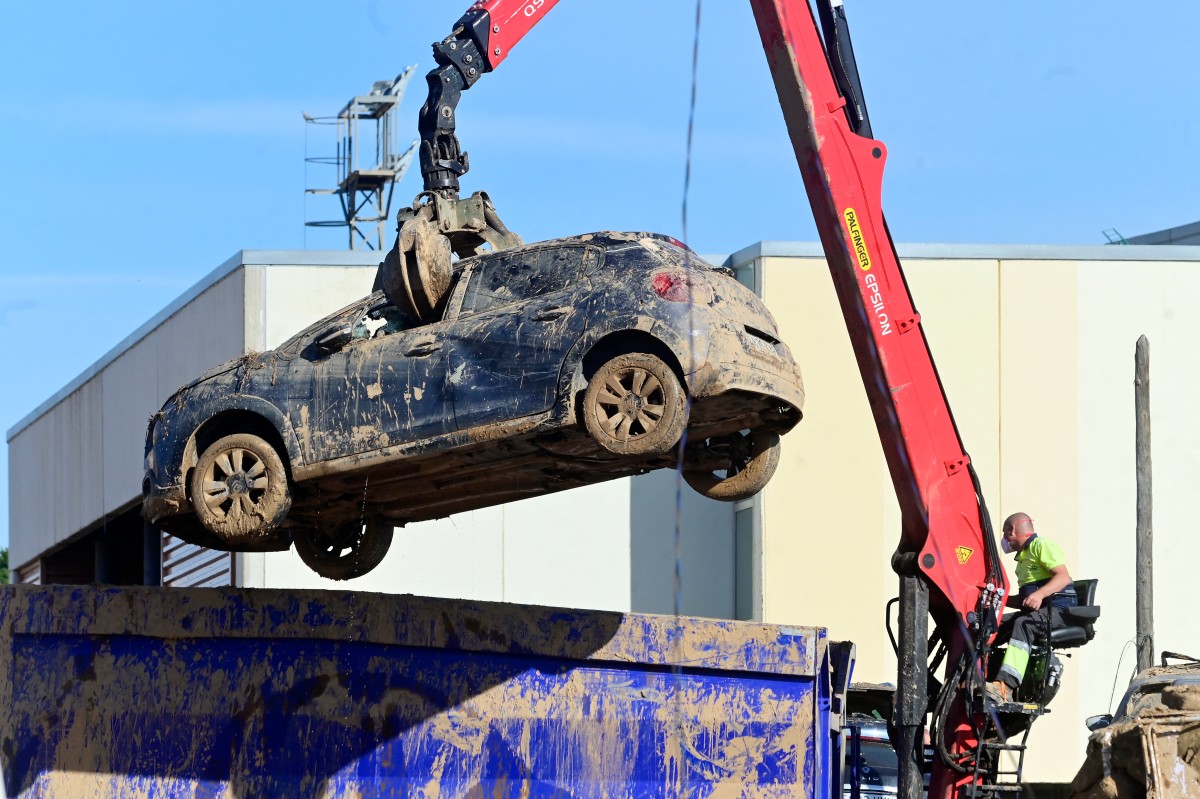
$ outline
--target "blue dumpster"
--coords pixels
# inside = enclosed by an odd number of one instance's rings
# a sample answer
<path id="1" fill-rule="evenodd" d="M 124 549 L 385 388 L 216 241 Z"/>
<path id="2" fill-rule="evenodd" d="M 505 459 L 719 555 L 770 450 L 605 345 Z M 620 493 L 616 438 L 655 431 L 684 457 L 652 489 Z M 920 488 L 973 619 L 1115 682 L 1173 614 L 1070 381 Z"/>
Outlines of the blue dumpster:
<path id="1" fill-rule="evenodd" d="M 847 682 L 853 648 L 827 642 L 824 629 L 337 591 L 12 586 L 0 590 L 0 667 L 3 680 L 0 757 L 8 797 L 254 798 L 411 797 L 442 799 L 457 797 L 828 797 L 839 796 L 837 686 Z"/>

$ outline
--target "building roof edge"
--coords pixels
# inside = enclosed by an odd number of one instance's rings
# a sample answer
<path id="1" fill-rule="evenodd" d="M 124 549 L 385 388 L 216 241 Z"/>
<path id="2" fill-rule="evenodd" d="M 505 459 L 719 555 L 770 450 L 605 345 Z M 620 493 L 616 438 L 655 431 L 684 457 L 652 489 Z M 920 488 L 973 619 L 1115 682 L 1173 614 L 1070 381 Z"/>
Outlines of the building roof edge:
<path id="1" fill-rule="evenodd" d="M 298 250 L 240 250 L 199 280 L 160 311 L 119 342 L 90 366 L 13 425 L 6 433 L 6 442 L 10 442 L 18 435 L 65 398 L 76 391 L 134 345 L 167 321 L 198 296 L 240 268 L 247 266 L 322 266 L 334 268 L 352 268 L 377 265 L 382 256 L 376 251 Z"/>

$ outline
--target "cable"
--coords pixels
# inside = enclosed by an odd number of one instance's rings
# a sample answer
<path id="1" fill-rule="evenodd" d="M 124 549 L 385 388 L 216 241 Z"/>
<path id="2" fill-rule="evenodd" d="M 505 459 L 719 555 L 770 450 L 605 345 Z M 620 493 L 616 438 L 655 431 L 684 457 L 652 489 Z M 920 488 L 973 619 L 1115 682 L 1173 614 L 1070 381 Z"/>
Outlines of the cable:
<path id="1" fill-rule="evenodd" d="M 1115 689 L 1120 674 L 1121 666 L 1126 653 L 1131 646 L 1135 646 L 1137 642 L 1136 638 L 1128 640 L 1122 648 L 1114 674 L 1114 678 L 1112 688 L 1110 694 L 1110 699 L 1107 708 L 1110 715 L 1113 709 L 1113 700 L 1115 696 Z"/>
<path id="2" fill-rule="evenodd" d="M 696 99 L 698 91 L 698 65 L 702 0 L 697 0 L 696 5 L 689 111 L 686 142 L 684 182 L 681 209 L 685 271 L 691 268 L 690 249 L 688 242 L 688 198 L 690 189 L 692 154 Z M 676 465 L 676 491 L 674 537 L 675 542 L 674 611 L 677 618 L 681 615 L 682 569 L 682 501 L 684 452 L 687 444 L 687 429 L 685 425 L 679 444 Z M 689 361 L 686 377 L 687 391 L 685 410 L 690 416 L 695 360 L 693 336 L 688 335 Z M 693 328 L 692 317 L 694 305 L 692 281 L 687 279 L 688 297 L 689 332 Z"/>
<path id="3" fill-rule="evenodd" d="M 696 0 L 690 97 L 685 154 L 685 168 L 681 207 L 682 239 L 684 245 L 684 262 L 688 296 L 688 332 L 695 326 L 692 320 L 694 305 L 693 290 L 689 272 L 691 268 L 690 249 L 688 242 L 688 199 L 690 188 L 694 123 L 698 81 L 698 63 L 701 15 L 701 0 Z M 674 516 L 674 542 L 673 606 L 676 623 L 675 647 L 683 638 L 681 621 L 683 573 L 682 560 L 683 549 L 682 530 L 683 461 L 687 440 L 686 424 L 679 440 L 676 468 L 676 490 Z M 675 657 L 672 672 L 676 689 L 674 702 L 675 732 L 683 746 L 683 718 L 681 713 L 679 692 L 682 682 L 682 657 Z M 685 411 L 690 417 L 695 359 L 693 336 L 688 335 L 688 368 L 685 375 L 686 392 Z M 678 795 L 687 796 L 687 770 L 682 768 L 677 774 L 681 790 Z"/>

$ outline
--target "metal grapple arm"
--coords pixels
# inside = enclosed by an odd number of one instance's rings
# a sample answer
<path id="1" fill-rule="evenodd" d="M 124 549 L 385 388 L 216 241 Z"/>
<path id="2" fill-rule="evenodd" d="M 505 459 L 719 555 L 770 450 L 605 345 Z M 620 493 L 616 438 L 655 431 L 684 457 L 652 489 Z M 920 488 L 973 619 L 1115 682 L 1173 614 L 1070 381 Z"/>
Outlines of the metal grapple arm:
<path id="1" fill-rule="evenodd" d="M 427 74 L 428 95 L 419 117 L 420 148 L 419 157 L 425 191 L 453 201 L 458 198 L 460 177 L 469 170 L 469 160 L 456 135 L 456 109 L 462 93 L 473 85 L 483 73 L 492 71 L 507 55 L 512 46 L 534 27 L 558 0 L 479 0 L 458 20 L 449 36 L 432 46 L 437 67 Z"/>

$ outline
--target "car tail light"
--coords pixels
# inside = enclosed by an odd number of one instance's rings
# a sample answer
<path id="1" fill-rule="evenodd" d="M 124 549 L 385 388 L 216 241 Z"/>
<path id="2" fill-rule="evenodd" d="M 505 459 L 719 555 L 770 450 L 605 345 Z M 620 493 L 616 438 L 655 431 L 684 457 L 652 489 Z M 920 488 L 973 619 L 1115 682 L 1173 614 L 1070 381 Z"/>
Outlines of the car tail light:
<path id="1" fill-rule="evenodd" d="M 708 286 L 703 280 L 697 279 L 695 275 L 680 271 L 661 271 L 654 274 L 651 279 L 651 287 L 658 296 L 665 300 L 673 302 L 698 302 L 709 303 L 712 299 Z"/>

